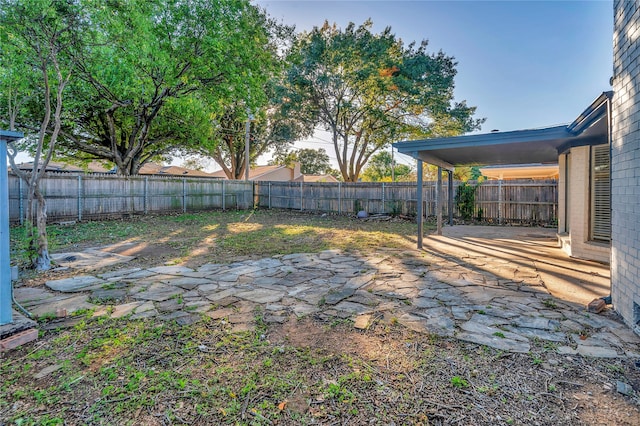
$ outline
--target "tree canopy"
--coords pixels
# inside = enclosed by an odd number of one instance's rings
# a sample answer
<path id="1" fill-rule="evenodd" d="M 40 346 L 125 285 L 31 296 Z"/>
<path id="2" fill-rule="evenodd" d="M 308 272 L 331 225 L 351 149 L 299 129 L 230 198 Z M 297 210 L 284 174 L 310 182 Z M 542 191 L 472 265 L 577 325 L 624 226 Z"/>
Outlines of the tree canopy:
<path id="1" fill-rule="evenodd" d="M 275 154 L 270 164 L 274 164 L 290 166 L 295 162 L 299 162 L 301 173 L 311 175 L 332 174 L 333 171 L 331 166 L 330 159 L 325 149 L 309 149 L 307 148 Z"/>
<path id="2" fill-rule="evenodd" d="M 478 129 L 483 120 L 472 118 L 476 107 L 468 107 L 464 101 L 455 103 L 453 93 L 456 62 L 442 52 L 428 54 L 426 40 L 419 44 L 412 43 L 407 46 L 391 32 L 389 27 L 380 33 L 373 33 L 371 20 L 359 26 L 351 23 L 343 30 L 327 23 L 308 32 L 301 34 L 289 53 L 290 64 L 288 81 L 291 92 L 290 113 L 322 127 L 331 133 L 339 168 L 345 181 L 356 181 L 370 157 L 380 149 L 395 141 L 413 136 L 425 137 L 450 136 Z"/>
<path id="3" fill-rule="evenodd" d="M 70 2 L 83 10 L 85 26 L 75 39 L 63 46 L 64 54 L 75 59 L 76 67 L 73 79 L 69 82 L 68 95 L 64 106 L 60 156 L 91 159 L 105 159 L 115 163 L 119 174 L 135 174 L 145 162 L 177 152 L 197 152 L 207 147 L 211 150 L 218 141 L 213 135 L 215 121 L 224 114 L 225 106 L 231 102 L 242 102 L 245 118 L 247 108 L 254 108 L 266 102 L 264 85 L 274 64 L 273 53 L 276 48 L 269 32 L 266 15 L 247 0 L 220 0 L 213 2 L 206 0 L 126 0 L 114 2 L 96 2 L 84 0 Z M 18 117 L 16 122 L 26 128 L 34 125 L 24 117 Z"/>
<path id="4" fill-rule="evenodd" d="M 46 201 L 39 187 L 39 183 L 56 148 L 63 121 L 63 106 L 68 92 L 67 87 L 77 65 L 76 59 L 65 51 L 65 47 L 76 42 L 85 25 L 81 8 L 74 2 L 49 2 L 41 0 L 18 2 L 2 0 L 0 4 L 0 86 L 5 108 L 0 109 L 3 119 L 13 131 L 18 119 L 23 119 L 30 124 L 30 132 L 26 139 L 32 145 L 34 160 L 32 170 L 22 171 L 15 165 L 16 147 L 12 143 L 8 150 L 8 158 L 14 171 L 27 186 L 26 227 L 26 249 L 36 270 L 50 270 L 50 259 L 48 250 Z"/>
<path id="5" fill-rule="evenodd" d="M 371 181 L 375 182 L 380 181 L 385 182 L 389 182 L 393 180 L 393 177 L 397 181 L 415 180 L 415 175 L 412 174 L 412 169 L 410 166 L 403 164 L 396 164 L 393 160 L 390 152 L 385 150 L 373 155 L 365 168 L 362 176 L 364 181 Z"/>

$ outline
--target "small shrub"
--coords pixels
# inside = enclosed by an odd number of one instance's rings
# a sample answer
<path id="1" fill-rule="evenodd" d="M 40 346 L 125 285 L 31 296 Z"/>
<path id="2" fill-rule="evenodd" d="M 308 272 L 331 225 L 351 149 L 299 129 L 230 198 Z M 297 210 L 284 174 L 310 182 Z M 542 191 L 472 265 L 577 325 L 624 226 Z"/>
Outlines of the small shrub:
<path id="1" fill-rule="evenodd" d="M 465 182 L 458 186 L 455 197 L 455 202 L 459 212 L 461 216 L 464 220 L 468 220 L 472 218 L 474 213 L 475 205 L 475 193 L 478 185 L 470 185 Z"/>

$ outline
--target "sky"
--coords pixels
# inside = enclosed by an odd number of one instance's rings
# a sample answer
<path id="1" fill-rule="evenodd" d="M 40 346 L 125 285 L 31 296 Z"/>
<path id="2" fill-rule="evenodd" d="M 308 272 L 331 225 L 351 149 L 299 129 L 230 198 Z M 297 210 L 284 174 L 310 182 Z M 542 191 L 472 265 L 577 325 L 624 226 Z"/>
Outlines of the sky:
<path id="1" fill-rule="evenodd" d="M 468 105 L 477 107 L 476 117 L 487 118 L 480 132 L 516 130 L 543 127 L 572 122 L 603 91 L 611 90 L 612 62 L 613 8 L 611 0 L 587 1 L 363 1 L 264 0 L 253 2 L 265 9 L 268 14 L 284 23 L 295 26 L 297 31 L 305 31 L 321 25 L 326 20 L 343 28 L 350 22 L 360 24 L 368 18 L 372 19 L 376 33 L 388 26 L 407 44 L 413 41 L 428 40 L 431 53 L 441 51 L 457 60 L 457 74 L 454 92 L 456 101 L 466 100 Z M 319 133 L 309 142 L 297 142 L 296 148 L 323 148 L 333 157 L 333 147 L 327 135 Z"/>
<path id="2" fill-rule="evenodd" d="M 442 51 L 458 61 L 454 92 L 456 101 L 466 100 L 468 105 L 477 107 L 476 118 L 487 118 L 480 132 L 489 132 L 495 129 L 503 131 L 543 127 L 572 122 L 601 92 L 611 90 L 613 14 L 612 0 L 548 1 L 392 1 L 351 0 L 337 1 L 297 0 L 252 0 L 274 18 L 296 27 L 297 31 L 305 31 L 321 25 L 326 20 L 343 28 L 350 22 L 360 24 L 371 17 L 376 33 L 388 26 L 406 43 L 428 39 L 430 52 Z M 325 148 L 336 168 L 334 149 L 328 134 L 319 131 L 311 140 L 296 142 L 295 148 Z M 266 164 L 270 157 L 265 155 L 258 160 L 258 164 Z M 206 171 L 220 169 L 212 160 Z M 399 157 L 400 163 L 413 164 L 412 159 Z M 183 159 L 174 159 L 173 164 L 181 165 Z"/>

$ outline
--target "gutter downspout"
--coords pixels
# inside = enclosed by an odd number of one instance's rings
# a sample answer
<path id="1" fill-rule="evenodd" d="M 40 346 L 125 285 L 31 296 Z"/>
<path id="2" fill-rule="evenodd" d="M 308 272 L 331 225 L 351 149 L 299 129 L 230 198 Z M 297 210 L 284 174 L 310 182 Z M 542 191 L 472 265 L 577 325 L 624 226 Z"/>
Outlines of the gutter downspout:
<path id="1" fill-rule="evenodd" d="M 607 113 L 607 131 L 609 151 L 609 185 L 610 203 L 609 208 L 610 222 L 612 218 L 612 204 L 611 200 L 612 188 L 612 139 L 613 141 L 612 132 L 612 95 L 607 97 L 606 103 Z M 606 304 L 612 304 L 612 289 L 613 283 L 610 278 L 610 291 L 608 296 L 602 298 Z M 610 263 L 611 265 L 612 249 L 611 251 L 612 243 L 612 234 L 611 230 L 612 228 L 610 223 L 610 241 L 609 245 L 610 249 Z"/>

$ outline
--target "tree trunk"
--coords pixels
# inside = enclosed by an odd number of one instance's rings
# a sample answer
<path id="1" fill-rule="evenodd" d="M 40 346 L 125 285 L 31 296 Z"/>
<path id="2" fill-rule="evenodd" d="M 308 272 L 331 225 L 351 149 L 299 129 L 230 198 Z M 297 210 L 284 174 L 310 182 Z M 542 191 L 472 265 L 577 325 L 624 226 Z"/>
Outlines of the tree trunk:
<path id="1" fill-rule="evenodd" d="M 38 189 L 36 189 L 35 194 L 37 202 L 37 216 L 36 220 L 37 236 L 37 255 L 34 261 L 34 268 L 38 271 L 45 271 L 51 269 L 51 261 L 48 250 L 48 243 L 46 227 L 47 222 L 46 201 Z"/>

